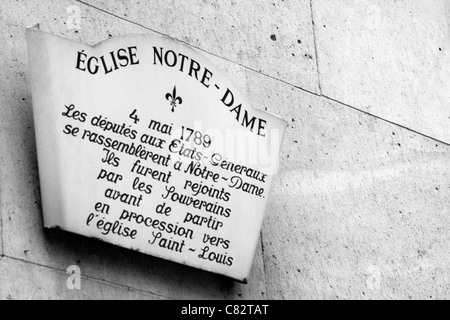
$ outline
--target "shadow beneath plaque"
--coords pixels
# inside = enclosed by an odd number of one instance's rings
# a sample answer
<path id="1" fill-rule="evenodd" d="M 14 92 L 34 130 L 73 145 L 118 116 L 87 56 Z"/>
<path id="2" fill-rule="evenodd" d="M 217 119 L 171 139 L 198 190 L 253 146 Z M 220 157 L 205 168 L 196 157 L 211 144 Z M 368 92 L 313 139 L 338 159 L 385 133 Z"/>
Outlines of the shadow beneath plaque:
<path id="1" fill-rule="evenodd" d="M 53 252 L 64 252 L 64 256 L 72 260 L 66 262 L 80 267 L 82 275 L 147 292 L 156 296 L 155 298 L 184 299 L 209 299 L 240 298 L 241 293 L 240 284 L 229 278 L 191 267 L 155 257 L 98 240 L 56 229 L 44 229 L 45 242 L 52 247 Z"/>

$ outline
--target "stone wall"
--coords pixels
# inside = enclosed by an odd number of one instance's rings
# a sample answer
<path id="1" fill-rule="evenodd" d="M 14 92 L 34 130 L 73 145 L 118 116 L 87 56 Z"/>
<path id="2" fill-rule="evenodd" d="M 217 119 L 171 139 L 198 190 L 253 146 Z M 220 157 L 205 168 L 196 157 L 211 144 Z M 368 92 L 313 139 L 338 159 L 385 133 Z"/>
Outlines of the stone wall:
<path id="1" fill-rule="evenodd" d="M 319 0 L 227 1 L 201 0 L 179 1 L 33 0 L 27 1 L 1 0 L 0 5 L 0 234 L 0 299 L 50 298 L 55 299 L 102 298 L 133 299 L 311 299 L 450 298 L 450 0 Z M 43 230 L 25 36 L 25 27 L 40 22 L 43 30 L 91 44 L 126 33 L 155 33 L 169 36 L 198 50 L 217 65 L 241 88 L 255 107 L 277 114 L 289 121 L 282 156 L 282 165 L 273 185 L 259 248 L 248 285 L 237 284 L 225 278 L 68 233 Z M 82 276 L 80 290 L 68 290 L 66 269 L 72 265 L 79 265 Z"/>

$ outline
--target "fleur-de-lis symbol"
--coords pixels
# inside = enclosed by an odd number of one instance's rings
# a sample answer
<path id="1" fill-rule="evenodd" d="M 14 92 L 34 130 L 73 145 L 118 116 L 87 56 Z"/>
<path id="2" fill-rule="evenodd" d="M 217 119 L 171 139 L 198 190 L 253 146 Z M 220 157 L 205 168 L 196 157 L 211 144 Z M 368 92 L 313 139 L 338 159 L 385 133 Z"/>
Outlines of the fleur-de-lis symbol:
<path id="1" fill-rule="evenodd" d="M 167 93 L 165 97 L 170 103 L 171 107 L 172 107 L 171 111 L 174 112 L 177 105 L 182 104 L 182 98 L 176 95 L 176 86 L 174 86 L 172 93 Z"/>

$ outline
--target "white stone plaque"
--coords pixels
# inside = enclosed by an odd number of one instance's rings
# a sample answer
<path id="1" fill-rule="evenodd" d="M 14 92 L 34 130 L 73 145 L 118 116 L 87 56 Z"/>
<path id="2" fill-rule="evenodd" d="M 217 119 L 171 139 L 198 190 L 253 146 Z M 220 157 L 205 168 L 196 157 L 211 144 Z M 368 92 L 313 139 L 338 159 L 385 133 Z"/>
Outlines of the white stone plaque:
<path id="1" fill-rule="evenodd" d="M 250 272 L 258 241 L 272 179 L 278 168 L 280 147 L 286 124 L 282 119 L 253 108 L 235 86 L 209 61 L 193 49 L 167 38 L 143 34 L 121 36 L 91 46 L 43 32 L 34 27 L 27 29 L 27 37 L 44 222 L 45 228 L 57 228 L 226 276 L 245 282 Z"/>

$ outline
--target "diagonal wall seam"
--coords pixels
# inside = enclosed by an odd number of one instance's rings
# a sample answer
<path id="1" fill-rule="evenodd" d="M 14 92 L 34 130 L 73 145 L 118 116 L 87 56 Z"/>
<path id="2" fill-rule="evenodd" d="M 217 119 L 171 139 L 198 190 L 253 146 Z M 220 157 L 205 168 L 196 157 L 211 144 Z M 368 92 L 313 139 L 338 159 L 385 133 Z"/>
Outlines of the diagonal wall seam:
<path id="1" fill-rule="evenodd" d="M 160 35 L 171 38 L 173 40 L 179 42 L 203 52 L 229 62 L 240 66 L 244 68 L 274 80 L 293 87 L 309 94 L 326 99 L 343 106 L 365 114 L 399 127 L 426 138 L 450 147 L 450 143 L 438 139 L 405 126 L 368 112 L 335 99 L 322 94 L 322 90 L 320 84 L 320 72 L 318 68 L 319 66 L 315 34 L 314 32 L 314 38 L 316 54 L 317 71 L 319 80 L 319 87 L 320 93 L 316 93 L 289 82 L 264 73 L 235 61 L 218 55 L 201 48 L 188 43 L 184 41 L 145 26 L 141 24 L 115 14 L 90 4 L 82 0 L 75 0 L 79 3 L 129 23 L 133 24 Z M 311 4 L 311 15 L 312 13 L 312 2 Z M 314 24 L 313 26 L 313 32 L 314 30 Z"/>
<path id="2" fill-rule="evenodd" d="M 271 79 L 285 84 L 309 94 L 329 100 L 342 106 L 375 118 L 429 139 L 450 147 L 450 143 L 445 142 L 397 123 L 373 114 L 335 99 L 323 94 L 321 86 L 320 75 L 319 60 L 316 35 L 312 0 L 310 0 L 312 27 L 314 42 L 319 93 L 313 92 L 282 79 L 280 79 L 240 63 L 208 51 L 200 47 L 193 45 L 164 33 L 128 19 L 107 11 L 103 9 L 90 4 L 82 0 L 75 0 L 79 3 L 91 8 L 102 12 L 116 18 L 140 27 L 162 36 L 168 37 L 175 41 L 179 42 L 220 59 L 224 60 Z M 47 268 L 58 272 L 65 273 L 65 270 L 60 269 L 10 256 L 4 254 L 3 229 L 3 222 L 0 201 L 0 239 L 1 243 L 0 250 L 0 256 L 45 268 Z M 171 298 L 153 292 L 132 287 L 120 284 L 110 281 L 89 276 L 82 275 L 83 278 L 105 284 L 145 294 L 167 299 Z M 262 249 L 263 260 L 264 282 L 266 298 L 271 299 L 267 290 L 267 275 L 264 244 L 262 231 L 261 230 L 260 238 Z M 2 195 L 0 184 L 0 200 Z"/>
<path id="3" fill-rule="evenodd" d="M 310 0 L 310 10 L 311 14 L 312 30 L 314 42 L 314 46 L 316 61 L 316 67 L 317 79 L 319 91 L 319 92 L 322 96 L 322 91 L 320 77 L 319 61 L 319 57 L 317 48 L 317 44 L 315 26 L 314 17 L 312 0 Z"/>
<path id="4" fill-rule="evenodd" d="M 333 98 L 329 97 L 325 95 L 322 95 L 322 97 L 329 100 L 333 102 L 362 113 L 388 123 L 394 125 L 411 132 L 429 139 L 447 146 L 450 146 L 450 143 L 448 143 L 433 137 L 417 131 L 408 127 L 405 126 L 379 116 L 373 114 L 355 107 L 345 103 L 339 101 Z"/>
<path id="5" fill-rule="evenodd" d="M 121 288 L 129 291 L 133 291 L 144 294 L 162 298 L 167 299 L 174 299 L 163 295 L 145 290 L 140 289 L 120 284 L 106 280 L 93 277 L 81 274 L 81 278 L 92 281 L 112 286 Z M 50 266 L 22 259 L 7 255 L 5 255 L 2 257 L 16 261 L 48 269 L 60 273 L 67 274 L 65 270 Z"/>

